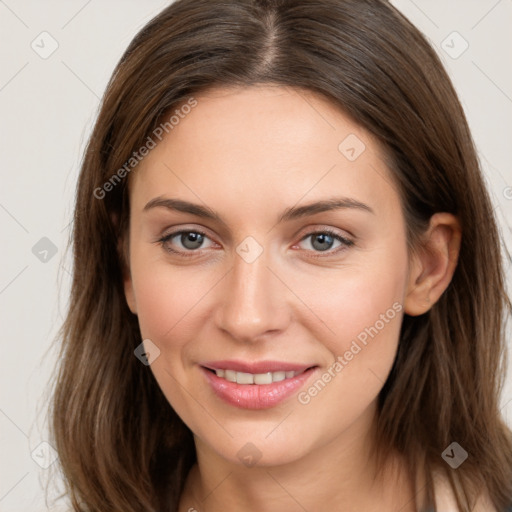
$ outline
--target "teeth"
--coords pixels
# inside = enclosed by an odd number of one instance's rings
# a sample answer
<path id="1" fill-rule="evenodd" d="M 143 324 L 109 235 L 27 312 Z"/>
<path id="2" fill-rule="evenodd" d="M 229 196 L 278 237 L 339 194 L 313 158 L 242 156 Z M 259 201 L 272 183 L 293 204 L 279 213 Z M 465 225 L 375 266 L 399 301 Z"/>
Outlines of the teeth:
<path id="1" fill-rule="evenodd" d="M 236 382 L 236 372 L 232 370 L 225 370 L 225 379 L 231 382 Z"/>
<path id="2" fill-rule="evenodd" d="M 268 372 L 268 373 L 254 375 L 254 383 L 259 385 L 262 384 L 271 384 L 273 380 L 272 372 Z"/>
<path id="3" fill-rule="evenodd" d="M 255 384 L 257 385 L 270 384 L 274 382 L 279 382 L 293 377 L 302 373 L 304 371 L 299 372 L 291 371 L 283 371 L 269 372 L 261 374 L 254 374 L 243 372 L 237 372 L 233 370 L 216 369 L 215 372 L 217 376 L 238 384 Z"/>
<path id="4" fill-rule="evenodd" d="M 254 375 L 249 373 L 237 372 L 236 373 L 236 382 L 239 384 L 253 384 L 254 382 Z"/>
<path id="5" fill-rule="evenodd" d="M 278 382 L 286 379 L 284 371 L 279 371 L 277 372 L 273 372 L 272 374 L 272 378 L 273 382 Z"/>

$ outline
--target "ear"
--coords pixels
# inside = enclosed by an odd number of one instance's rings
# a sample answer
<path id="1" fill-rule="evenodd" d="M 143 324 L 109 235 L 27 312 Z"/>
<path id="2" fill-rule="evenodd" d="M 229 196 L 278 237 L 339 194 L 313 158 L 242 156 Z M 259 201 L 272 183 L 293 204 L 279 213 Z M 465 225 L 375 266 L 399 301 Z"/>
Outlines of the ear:
<path id="1" fill-rule="evenodd" d="M 460 224 L 456 216 L 444 212 L 435 214 L 431 217 L 429 227 L 423 236 L 421 247 L 415 250 L 411 260 L 406 294 L 404 302 L 404 312 L 412 316 L 420 315 L 428 311 L 444 292 L 450 283 L 456 268 L 460 250 L 461 236 L 461 229 Z"/>
<path id="2" fill-rule="evenodd" d="M 128 271 L 128 275 L 123 277 L 125 295 L 126 301 L 129 308 L 132 313 L 136 315 L 137 311 L 135 297 L 131 275 Z"/>
<path id="3" fill-rule="evenodd" d="M 133 314 L 137 314 L 137 312 L 133 282 L 130 269 L 129 240 L 129 234 L 127 229 L 125 234 L 121 235 L 118 239 L 117 248 L 118 255 L 121 268 L 124 290 L 126 302 L 130 310 Z"/>

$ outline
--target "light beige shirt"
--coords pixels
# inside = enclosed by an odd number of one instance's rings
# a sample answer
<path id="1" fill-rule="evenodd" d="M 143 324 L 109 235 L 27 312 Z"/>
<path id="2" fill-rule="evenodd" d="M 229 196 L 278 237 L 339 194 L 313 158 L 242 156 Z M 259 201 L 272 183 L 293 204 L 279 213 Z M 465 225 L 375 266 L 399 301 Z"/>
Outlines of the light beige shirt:
<path id="1" fill-rule="evenodd" d="M 434 478 L 436 502 L 436 512 L 460 512 L 460 510 L 457 506 L 454 494 L 447 480 L 436 474 Z M 482 495 L 479 499 L 472 512 L 498 512 L 496 508 L 491 504 L 488 496 Z"/>

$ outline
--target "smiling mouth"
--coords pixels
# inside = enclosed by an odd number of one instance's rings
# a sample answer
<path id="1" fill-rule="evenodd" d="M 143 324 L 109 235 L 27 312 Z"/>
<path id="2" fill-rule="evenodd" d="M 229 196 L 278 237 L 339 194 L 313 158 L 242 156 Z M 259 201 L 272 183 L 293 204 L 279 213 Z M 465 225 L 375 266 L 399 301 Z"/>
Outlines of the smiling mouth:
<path id="1" fill-rule="evenodd" d="M 204 376 L 215 395 L 228 404 L 238 408 L 256 410 L 269 409 L 283 402 L 299 391 L 302 386 L 316 374 L 319 367 L 316 365 L 296 363 L 281 361 L 262 361 L 254 362 L 228 360 L 220 361 L 205 361 L 200 367 Z"/>
<path id="2" fill-rule="evenodd" d="M 291 379 L 314 367 L 310 367 L 299 371 L 278 371 L 254 374 L 252 373 L 242 372 L 226 369 L 217 369 L 205 368 L 219 377 L 229 382 L 245 385 L 266 385 Z"/>

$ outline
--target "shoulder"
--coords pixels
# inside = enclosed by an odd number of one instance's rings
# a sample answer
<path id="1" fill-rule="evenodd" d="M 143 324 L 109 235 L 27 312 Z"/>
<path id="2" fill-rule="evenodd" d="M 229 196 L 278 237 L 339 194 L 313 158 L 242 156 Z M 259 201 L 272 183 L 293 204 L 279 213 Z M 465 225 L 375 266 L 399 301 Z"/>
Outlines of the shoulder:
<path id="1" fill-rule="evenodd" d="M 435 496 L 436 512 L 460 512 L 460 510 L 457 506 L 455 496 L 448 480 L 440 474 L 434 474 L 434 480 Z M 493 506 L 487 493 L 484 493 L 479 496 L 476 504 L 472 511 L 473 512 L 498 512 L 496 508 Z"/>

